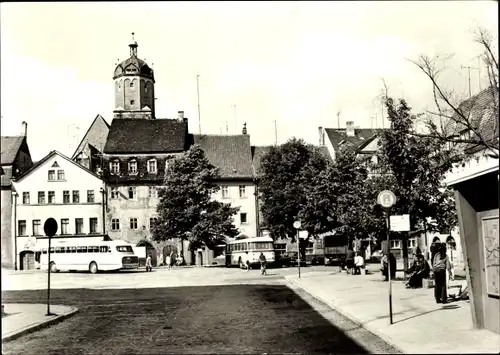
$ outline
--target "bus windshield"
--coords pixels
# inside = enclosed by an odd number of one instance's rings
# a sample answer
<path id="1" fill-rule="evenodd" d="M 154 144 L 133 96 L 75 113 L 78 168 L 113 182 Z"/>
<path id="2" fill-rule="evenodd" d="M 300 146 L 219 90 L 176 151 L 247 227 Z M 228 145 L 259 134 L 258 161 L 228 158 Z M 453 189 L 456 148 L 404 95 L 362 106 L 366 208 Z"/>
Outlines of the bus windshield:
<path id="1" fill-rule="evenodd" d="M 131 246 L 117 246 L 116 248 L 118 252 L 133 252 L 133 250 Z"/>
<path id="2" fill-rule="evenodd" d="M 273 250 L 273 243 L 271 242 L 252 242 L 254 243 L 250 243 L 249 248 L 255 250 Z"/>

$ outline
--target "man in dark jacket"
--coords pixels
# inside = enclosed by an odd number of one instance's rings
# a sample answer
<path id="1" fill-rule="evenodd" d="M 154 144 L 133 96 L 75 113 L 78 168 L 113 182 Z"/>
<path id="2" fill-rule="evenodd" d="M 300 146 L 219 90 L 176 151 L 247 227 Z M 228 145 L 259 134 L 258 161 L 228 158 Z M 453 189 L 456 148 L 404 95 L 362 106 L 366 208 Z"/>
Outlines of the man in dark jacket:
<path id="1" fill-rule="evenodd" d="M 351 247 L 349 248 L 346 255 L 346 268 L 347 274 L 352 273 L 353 273 L 354 265 L 354 258 L 355 254 Z"/>

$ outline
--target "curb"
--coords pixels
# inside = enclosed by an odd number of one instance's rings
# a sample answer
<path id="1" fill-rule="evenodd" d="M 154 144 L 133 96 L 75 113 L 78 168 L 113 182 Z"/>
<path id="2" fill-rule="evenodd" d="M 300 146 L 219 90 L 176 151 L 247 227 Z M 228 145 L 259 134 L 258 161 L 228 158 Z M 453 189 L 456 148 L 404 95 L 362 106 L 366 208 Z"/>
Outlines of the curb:
<path id="1" fill-rule="evenodd" d="M 368 328 L 359 320 L 354 316 L 345 311 L 338 307 L 330 304 L 321 298 L 313 294 L 293 280 L 286 276 L 285 279 L 311 296 L 324 304 L 328 307 L 339 313 L 353 322 L 358 326 L 373 334 L 384 341 L 391 346 L 402 353 L 402 354 L 406 354 L 407 352 L 403 350 L 400 346 L 395 344 L 392 339 L 378 332 Z"/>
<path id="2" fill-rule="evenodd" d="M 71 307 L 71 310 L 65 313 L 43 322 L 35 324 L 36 325 L 29 326 L 17 331 L 15 331 L 11 334 L 2 337 L 2 343 L 10 342 L 24 335 L 41 330 L 50 326 L 58 323 L 74 315 L 79 312 L 79 308 Z"/>

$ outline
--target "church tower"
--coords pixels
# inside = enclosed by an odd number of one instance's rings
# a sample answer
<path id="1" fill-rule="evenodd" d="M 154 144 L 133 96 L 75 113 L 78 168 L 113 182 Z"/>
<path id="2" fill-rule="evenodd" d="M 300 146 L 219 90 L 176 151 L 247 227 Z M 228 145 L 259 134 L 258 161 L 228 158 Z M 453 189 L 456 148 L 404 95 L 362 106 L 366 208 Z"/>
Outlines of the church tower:
<path id="1" fill-rule="evenodd" d="M 130 49 L 130 57 L 124 61 L 118 64 L 114 72 L 115 107 L 114 112 L 114 119 L 125 118 L 150 119 L 155 119 L 154 98 L 154 83 L 155 83 L 153 70 L 142 60 L 137 57 L 137 51 L 138 45 L 134 38 L 134 33 L 132 33 L 132 44 L 129 45 Z"/>

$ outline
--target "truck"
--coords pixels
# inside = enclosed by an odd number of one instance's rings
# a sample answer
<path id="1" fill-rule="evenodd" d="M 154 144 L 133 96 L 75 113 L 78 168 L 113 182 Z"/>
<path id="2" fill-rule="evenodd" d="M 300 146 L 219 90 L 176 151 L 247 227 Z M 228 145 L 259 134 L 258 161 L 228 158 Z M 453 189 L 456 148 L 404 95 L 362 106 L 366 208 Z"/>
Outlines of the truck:
<path id="1" fill-rule="evenodd" d="M 323 238 L 324 247 L 325 265 L 340 266 L 344 264 L 347 253 L 348 247 L 348 238 L 346 235 L 336 234 L 328 235 Z"/>

